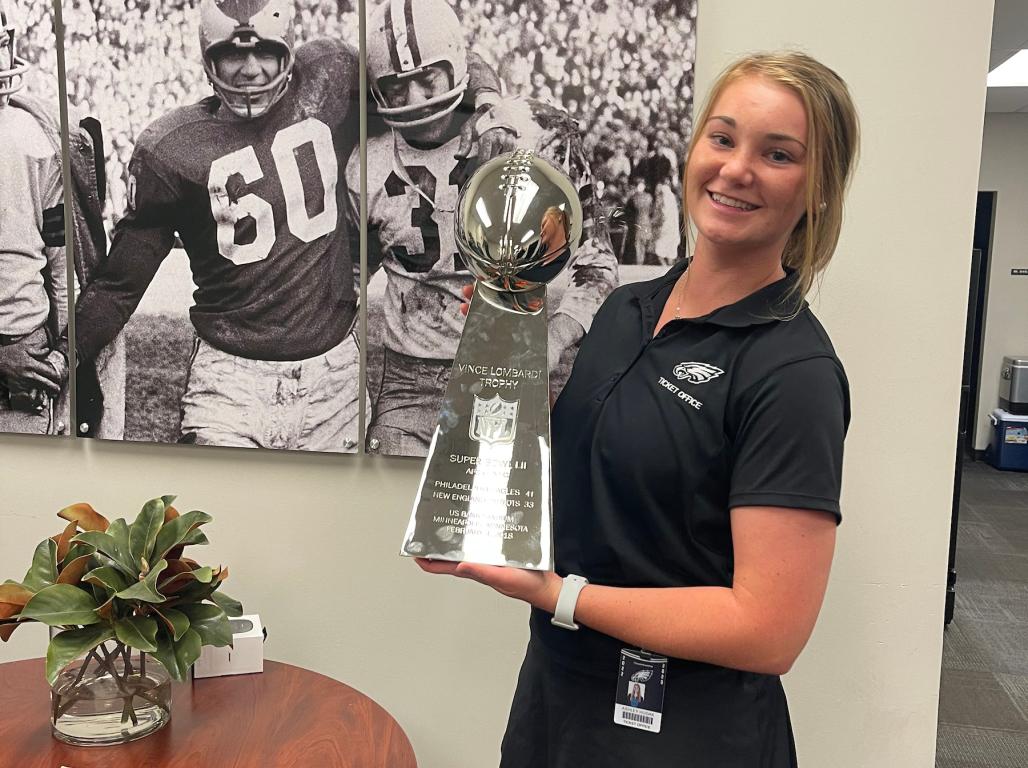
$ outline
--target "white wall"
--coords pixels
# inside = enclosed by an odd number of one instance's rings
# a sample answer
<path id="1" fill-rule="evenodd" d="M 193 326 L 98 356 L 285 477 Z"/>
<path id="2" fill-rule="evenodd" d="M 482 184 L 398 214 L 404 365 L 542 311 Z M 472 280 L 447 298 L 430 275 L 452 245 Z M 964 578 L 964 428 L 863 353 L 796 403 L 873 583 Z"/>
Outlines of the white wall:
<path id="1" fill-rule="evenodd" d="M 834 67 L 849 81 L 862 113 L 865 139 L 844 237 L 816 306 L 850 373 L 854 419 L 847 444 L 844 515 L 834 573 L 820 624 L 804 656 L 787 679 L 802 765 L 841 768 L 929 768 L 933 765 L 949 513 L 962 340 L 992 6 L 989 0 L 944 5 L 931 0 L 826 3 L 822 0 L 705 0 L 700 12 L 699 79 L 702 88 L 732 56 L 754 49 L 800 46 Z M 107 515 L 133 514 L 145 497 L 177 491 L 184 506 L 214 513 L 209 559 L 232 564 L 231 592 L 263 615 L 269 627 L 268 655 L 337 677 L 370 694 L 394 714 L 410 736 L 424 768 L 480 768 L 494 764 L 526 632 L 527 611 L 468 583 L 427 577 L 395 555 L 419 472 L 415 462 L 128 445 L 62 444 L 8 437 L 0 441 L 0 577 L 20 576 L 34 542 L 58 530 L 52 513 L 72 500 L 88 500 Z M 43 632 L 25 629 L 0 653 L 2 660 L 43 654 Z"/>
<path id="2" fill-rule="evenodd" d="M 1028 114 L 1008 113 L 990 113 L 986 116 L 978 190 L 997 192 L 992 238 L 978 408 L 976 448 L 984 449 L 989 443 L 992 428 L 987 415 L 997 407 L 1001 365 L 1003 356 L 1028 356 L 1028 277 L 1011 275 L 1011 268 L 1028 268 Z"/>

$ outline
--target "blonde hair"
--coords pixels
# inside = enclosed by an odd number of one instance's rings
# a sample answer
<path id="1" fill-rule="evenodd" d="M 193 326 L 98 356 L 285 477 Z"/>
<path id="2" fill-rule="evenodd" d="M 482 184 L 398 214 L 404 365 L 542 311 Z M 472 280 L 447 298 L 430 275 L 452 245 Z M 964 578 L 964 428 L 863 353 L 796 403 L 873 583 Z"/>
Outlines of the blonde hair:
<path id="1" fill-rule="evenodd" d="M 789 89 L 799 96 L 805 106 L 808 134 L 807 139 L 805 213 L 789 237 L 782 256 L 783 266 L 796 270 L 798 276 L 794 291 L 801 296 L 806 295 L 816 278 L 830 262 L 841 232 L 844 198 L 858 154 L 859 124 L 856 110 L 845 82 L 832 70 L 805 53 L 787 51 L 751 54 L 732 63 L 718 77 L 694 125 L 693 139 L 686 157 L 687 168 L 698 136 L 709 119 L 714 105 L 728 85 L 746 76 L 759 76 Z M 690 223 L 683 178 L 683 211 L 684 231 L 688 234 Z"/>

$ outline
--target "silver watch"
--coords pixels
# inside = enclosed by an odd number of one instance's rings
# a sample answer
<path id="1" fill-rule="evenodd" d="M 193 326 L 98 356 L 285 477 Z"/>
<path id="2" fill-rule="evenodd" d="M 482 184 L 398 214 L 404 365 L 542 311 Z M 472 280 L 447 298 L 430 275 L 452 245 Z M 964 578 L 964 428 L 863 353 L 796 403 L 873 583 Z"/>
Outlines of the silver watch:
<path id="1" fill-rule="evenodd" d="M 574 613 L 581 590 L 588 584 L 588 580 L 581 576 L 573 574 L 568 574 L 563 581 L 551 622 L 555 626 L 574 631 L 579 629 L 579 625 L 574 622 Z"/>

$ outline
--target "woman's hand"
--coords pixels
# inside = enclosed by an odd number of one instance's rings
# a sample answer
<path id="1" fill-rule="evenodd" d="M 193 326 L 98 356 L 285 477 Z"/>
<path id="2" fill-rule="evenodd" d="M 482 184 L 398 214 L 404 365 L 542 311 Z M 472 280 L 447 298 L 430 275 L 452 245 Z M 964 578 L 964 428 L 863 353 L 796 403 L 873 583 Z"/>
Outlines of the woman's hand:
<path id="1" fill-rule="evenodd" d="M 428 573 L 451 575 L 476 581 L 490 587 L 504 595 L 525 601 L 535 607 L 552 613 L 555 609 L 562 582 L 561 578 L 551 571 L 537 571 L 464 562 L 460 563 L 449 561 L 415 558 L 417 565 Z"/>
<path id="2" fill-rule="evenodd" d="M 469 311 L 471 301 L 475 287 L 474 283 L 472 283 L 462 287 L 461 292 L 464 299 L 460 305 L 460 313 L 466 317 Z"/>

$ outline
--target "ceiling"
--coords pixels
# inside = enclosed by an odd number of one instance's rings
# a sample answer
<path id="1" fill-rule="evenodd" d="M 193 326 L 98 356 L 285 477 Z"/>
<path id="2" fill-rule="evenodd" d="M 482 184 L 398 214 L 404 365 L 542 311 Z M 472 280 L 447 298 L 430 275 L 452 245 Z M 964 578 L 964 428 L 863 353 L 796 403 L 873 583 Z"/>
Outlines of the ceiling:
<path id="1" fill-rule="evenodd" d="M 1028 47 L 1028 3 L 1023 0 L 995 0 L 995 4 L 990 61 L 990 71 L 1018 51 Z M 1028 87 L 989 88 L 987 92 L 986 112 L 1028 112 Z"/>

